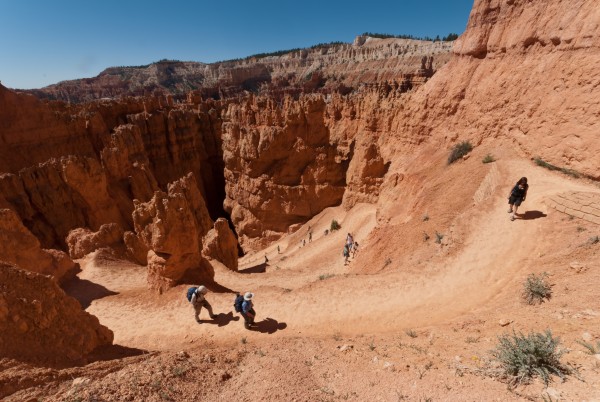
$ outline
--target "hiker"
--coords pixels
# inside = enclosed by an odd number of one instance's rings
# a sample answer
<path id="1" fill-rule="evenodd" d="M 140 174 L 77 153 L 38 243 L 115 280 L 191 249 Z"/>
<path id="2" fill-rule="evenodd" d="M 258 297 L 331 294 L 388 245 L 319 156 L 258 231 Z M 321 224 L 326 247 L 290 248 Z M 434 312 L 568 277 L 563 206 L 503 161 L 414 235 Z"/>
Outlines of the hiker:
<path id="1" fill-rule="evenodd" d="M 324 234 L 324 236 L 327 236 L 329 234 L 329 230 L 327 229 L 325 229 Z"/>
<path id="2" fill-rule="evenodd" d="M 267 264 L 269 260 L 268 259 L 266 252 L 265 254 L 265 264 Z"/>
<path id="3" fill-rule="evenodd" d="M 200 324 L 199 314 L 204 306 L 208 311 L 211 319 L 215 319 L 215 315 L 213 311 L 212 307 L 209 302 L 205 299 L 205 295 L 208 293 L 208 289 L 205 286 L 201 285 L 195 288 L 188 289 L 188 298 L 190 302 L 194 308 L 196 321 Z M 192 293 L 190 298 L 190 292 Z"/>
<path id="4" fill-rule="evenodd" d="M 312 232 L 311 230 L 308 234 L 309 243 L 312 242 Z"/>
<path id="5" fill-rule="evenodd" d="M 353 259 L 358 251 L 359 243 L 357 242 L 355 242 L 353 247 L 352 254 Z"/>
<path id="6" fill-rule="evenodd" d="M 245 321 L 244 325 L 246 329 L 250 329 L 253 324 L 254 326 L 254 321 L 256 314 L 255 310 L 253 308 L 253 304 L 252 300 L 254 296 L 254 294 L 250 292 L 246 292 L 242 297 L 239 293 L 236 299 L 234 306 L 236 310 L 241 314 Z"/>
<path id="7" fill-rule="evenodd" d="M 280 254 L 280 247 L 278 244 L 277 249 L 278 254 Z"/>
<path id="8" fill-rule="evenodd" d="M 346 242 L 348 246 L 349 250 L 351 250 L 353 246 L 353 237 L 350 232 L 349 234 L 348 232 Z"/>
<path id="9" fill-rule="evenodd" d="M 517 213 L 518 208 L 525 199 L 527 194 L 528 187 L 527 178 L 523 176 L 516 184 L 512 189 L 508 197 L 509 208 L 508 213 L 512 213 L 511 217 L 511 221 L 515 221 L 515 216 Z"/>
<path id="10" fill-rule="evenodd" d="M 306 241 L 304 238 L 302 241 L 303 247 L 306 245 Z"/>
<path id="11" fill-rule="evenodd" d="M 344 261 L 344 265 L 347 265 L 349 256 L 350 256 L 350 250 L 348 244 L 345 244 L 344 247 L 343 251 Z"/>

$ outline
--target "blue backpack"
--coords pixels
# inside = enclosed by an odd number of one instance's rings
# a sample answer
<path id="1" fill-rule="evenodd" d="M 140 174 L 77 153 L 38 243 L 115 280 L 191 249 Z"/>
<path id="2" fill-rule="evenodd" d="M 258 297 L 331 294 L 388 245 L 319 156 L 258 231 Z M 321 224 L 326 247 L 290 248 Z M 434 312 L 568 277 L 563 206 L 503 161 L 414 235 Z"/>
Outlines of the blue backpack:
<path id="1" fill-rule="evenodd" d="M 244 297 L 245 296 L 238 294 L 235 299 L 234 304 L 234 308 L 236 312 L 241 313 L 242 311 L 242 305 L 244 301 Z"/>
<path id="2" fill-rule="evenodd" d="M 197 287 L 190 287 L 187 291 L 187 298 L 190 303 L 191 301 L 192 297 L 195 292 L 197 289 Z"/>

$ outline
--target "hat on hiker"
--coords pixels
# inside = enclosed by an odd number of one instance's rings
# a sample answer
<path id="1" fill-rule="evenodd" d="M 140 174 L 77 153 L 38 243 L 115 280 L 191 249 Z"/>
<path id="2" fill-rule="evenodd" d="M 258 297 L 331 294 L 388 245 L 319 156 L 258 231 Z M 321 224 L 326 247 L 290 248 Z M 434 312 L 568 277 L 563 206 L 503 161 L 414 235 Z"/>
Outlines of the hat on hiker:
<path id="1" fill-rule="evenodd" d="M 201 285 L 199 287 L 198 285 L 197 292 L 198 292 L 202 294 L 206 294 L 208 291 L 208 290 L 205 286 Z"/>
<path id="2" fill-rule="evenodd" d="M 244 300 L 248 301 L 252 299 L 254 295 L 254 294 L 250 292 L 246 292 L 244 296 Z"/>

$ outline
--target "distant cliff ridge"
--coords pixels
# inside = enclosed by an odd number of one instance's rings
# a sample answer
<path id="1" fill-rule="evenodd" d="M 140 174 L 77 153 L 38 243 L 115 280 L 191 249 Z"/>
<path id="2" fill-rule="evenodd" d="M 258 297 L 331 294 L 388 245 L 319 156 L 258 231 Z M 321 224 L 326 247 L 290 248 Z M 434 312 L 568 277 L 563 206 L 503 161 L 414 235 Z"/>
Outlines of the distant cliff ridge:
<path id="1" fill-rule="evenodd" d="M 432 60 L 430 75 L 449 60 L 453 42 L 358 36 L 353 43 L 337 43 L 318 45 L 311 48 L 255 55 L 244 59 L 219 62 L 211 64 L 166 60 L 143 66 L 115 67 L 108 68 L 96 77 L 65 81 L 39 89 L 27 91 L 34 94 L 39 98 L 77 103 L 100 99 L 127 96 L 169 95 L 182 99 L 192 90 L 204 98 L 224 99 L 248 91 L 257 94 L 287 93 L 294 94 L 313 92 L 329 93 L 334 92 L 348 93 L 358 88 L 363 83 L 401 82 L 420 72 L 423 79 L 423 57 Z"/>

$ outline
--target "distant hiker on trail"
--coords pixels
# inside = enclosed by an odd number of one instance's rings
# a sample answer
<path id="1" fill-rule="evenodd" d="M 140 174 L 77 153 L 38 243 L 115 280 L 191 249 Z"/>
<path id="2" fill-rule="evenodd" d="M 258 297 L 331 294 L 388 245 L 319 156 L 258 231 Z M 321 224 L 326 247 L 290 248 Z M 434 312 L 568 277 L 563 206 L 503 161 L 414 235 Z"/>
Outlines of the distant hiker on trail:
<path id="1" fill-rule="evenodd" d="M 508 197 L 509 208 L 508 212 L 512 214 L 510 219 L 513 221 L 515 220 L 515 216 L 517 213 L 518 208 L 525 199 L 527 194 L 528 188 L 527 177 L 522 177 L 516 184 L 512 189 Z"/>
<path id="2" fill-rule="evenodd" d="M 352 254 L 353 259 L 358 251 L 359 243 L 357 242 L 355 242 L 353 247 Z"/>
<path id="3" fill-rule="evenodd" d="M 308 234 L 309 243 L 312 242 L 312 232 L 311 230 Z"/>
<path id="4" fill-rule="evenodd" d="M 327 229 L 325 229 L 324 234 L 324 236 L 327 236 L 329 234 L 329 230 Z"/>
<path id="5" fill-rule="evenodd" d="M 265 264 L 267 264 L 269 260 L 268 259 L 266 252 L 265 254 Z"/>
<path id="6" fill-rule="evenodd" d="M 244 325 L 246 329 L 251 329 L 251 326 L 254 325 L 254 321 L 256 314 L 255 310 L 253 308 L 253 304 L 252 300 L 254 296 L 254 294 L 250 292 L 246 292 L 243 296 L 238 293 L 235 300 L 234 305 L 235 311 L 241 314 L 245 321 Z"/>
<path id="7" fill-rule="evenodd" d="M 277 249 L 278 254 L 280 254 L 280 247 L 278 244 Z"/>
<path id="8" fill-rule="evenodd" d="M 306 245 L 306 241 L 304 238 L 302 241 L 302 245 L 305 246 Z"/>
<path id="9" fill-rule="evenodd" d="M 348 246 L 350 251 L 352 249 L 353 245 L 354 242 L 353 237 L 351 233 L 348 233 L 347 236 L 346 243 Z"/>
<path id="10" fill-rule="evenodd" d="M 350 250 L 348 244 L 345 244 L 344 247 L 343 251 L 344 261 L 344 265 L 347 265 L 349 256 L 350 256 Z"/>
<path id="11" fill-rule="evenodd" d="M 199 314 L 204 306 L 208 311 L 211 319 L 215 319 L 212 307 L 205 298 L 205 296 L 208 292 L 208 290 L 205 286 L 199 285 L 201 286 L 188 288 L 187 297 L 194 309 L 195 313 L 195 318 L 198 323 L 200 323 Z"/>

